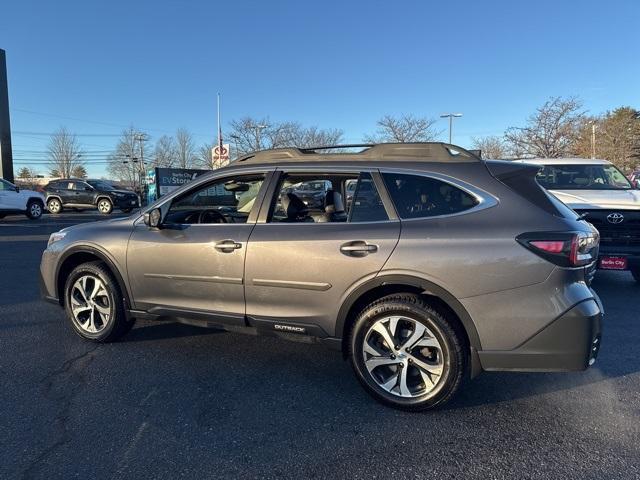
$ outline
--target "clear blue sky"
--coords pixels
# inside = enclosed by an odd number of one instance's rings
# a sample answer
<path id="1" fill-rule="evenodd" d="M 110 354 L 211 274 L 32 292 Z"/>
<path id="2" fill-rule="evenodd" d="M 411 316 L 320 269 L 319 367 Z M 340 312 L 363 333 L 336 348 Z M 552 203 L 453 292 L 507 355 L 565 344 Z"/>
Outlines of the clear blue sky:
<path id="1" fill-rule="evenodd" d="M 4 1 L 0 11 L 0 47 L 7 51 L 14 149 L 18 158 L 45 151 L 47 137 L 17 132 L 50 132 L 62 125 L 79 134 L 115 135 L 130 123 L 156 137 L 184 126 L 193 132 L 198 143 L 215 140 L 215 94 L 223 93 L 223 122 L 245 115 L 270 116 L 273 121 L 296 120 L 306 125 L 344 129 L 346 141 L 359 141 L 362 135 L 375 129 L 375 120 L 385 114 L 410 113 L 435 117 L 447 111 L 464 112 L 454 129 L 454 142 L 468 147 L 471 137 L 502 133 L 506 127 L 522 124 L 526 117 L 550 96 L 578 95 L 593 114 L 622 105 L 640 106 L 640 1 L 616 1 L 397 1 L 165 1 Z M 112 136 L 81 136 L 85 150 L 110 150 L 117 139 Z M 103 175 L 102 166 L 91 166 L 90 175 Z"/>

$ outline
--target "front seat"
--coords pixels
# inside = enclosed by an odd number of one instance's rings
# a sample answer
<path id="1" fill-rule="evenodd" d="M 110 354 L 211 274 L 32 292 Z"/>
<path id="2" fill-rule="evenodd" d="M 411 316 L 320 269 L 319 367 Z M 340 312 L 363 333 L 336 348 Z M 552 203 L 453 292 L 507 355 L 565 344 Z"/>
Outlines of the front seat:
<path id="1" fill-rule="evenodd" d="M 320 223 L 329 222 L 346 222 L 347 218 L 347 215 L 344 209 L 343 197 L 340 193 L 333 190 L 328 190 L 325 196 L 325 213 L 316 220 Z"/>
<path id="2" fill-rule="evenodd" d="M 282 198 L 281 204 L 286 216 L 286 222 L 301 222 L 306 221 L 308 209 L 304 202 L 296 195 L 292 193 L 287 193 Z"/>

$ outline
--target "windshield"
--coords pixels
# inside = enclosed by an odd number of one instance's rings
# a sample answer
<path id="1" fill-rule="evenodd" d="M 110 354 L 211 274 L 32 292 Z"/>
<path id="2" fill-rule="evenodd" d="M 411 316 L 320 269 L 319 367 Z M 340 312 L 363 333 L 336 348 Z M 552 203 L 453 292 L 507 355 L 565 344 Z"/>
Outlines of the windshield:
<path id="1" fill-rule="evenodd" d="M 98 190 L 105 191 L 110 191 L 114 190 L 114 187 L 110 184 L 104 181 L 90 180 L 86 181 L 93 187 Z"/>
<path id="2" fill-rule="evenodd" d="M 592 190 L 626 190 L 632 188 L 630 183 L 623 173 L 614 166 L 609 164 L 595 165 L 578 165 L 547 165 L 538 173 L 537 178 L 540 185 L 547 189 L 566 190 L 578 189 L 583 190 L 587 189 Z"/>

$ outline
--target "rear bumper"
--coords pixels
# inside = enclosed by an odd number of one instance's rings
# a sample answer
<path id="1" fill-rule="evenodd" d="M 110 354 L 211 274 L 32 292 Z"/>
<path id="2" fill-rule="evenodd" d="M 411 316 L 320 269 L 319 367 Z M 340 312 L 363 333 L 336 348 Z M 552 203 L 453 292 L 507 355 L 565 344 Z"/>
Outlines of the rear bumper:
<path id="1" fill-rule="evenodd" d="M 530 371 L 534 372 L 577 371 L 586 369 L 595 362 L 600 348 L 603 311 L 602 306 L 597 297 L 580 302 L 515 349 L 507 351 L 482 351 L 478 352 L 481 365 L 483 370 L 492 371 Z"/>
<path id="2" fill-rule="evenodd" d="M 139 207 L 139 202 L 137 198 L 113 198 L 113 203 L 116 208 L 123 209 L 131 209 Z"/>

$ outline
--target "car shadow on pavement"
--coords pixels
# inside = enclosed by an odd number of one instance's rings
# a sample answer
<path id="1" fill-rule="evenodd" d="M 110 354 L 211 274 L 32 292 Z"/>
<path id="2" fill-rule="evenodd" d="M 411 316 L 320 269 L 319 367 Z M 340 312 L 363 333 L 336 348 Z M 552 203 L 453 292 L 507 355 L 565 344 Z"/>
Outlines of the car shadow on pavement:
<path id="1" fill-rule="evenodd" d="M 138 324 L 124 337 L 120 341 L 125 343 L 134 342 L 138 342 L 187 337 L 192 337 L 210 335 L 214 334 L 225 333 L 223 330 L 208 328 L 197 327 L 183 324 L 178 322 L 170 322 L 147 322 Z"/>

